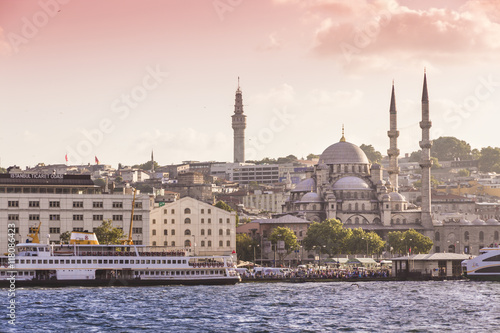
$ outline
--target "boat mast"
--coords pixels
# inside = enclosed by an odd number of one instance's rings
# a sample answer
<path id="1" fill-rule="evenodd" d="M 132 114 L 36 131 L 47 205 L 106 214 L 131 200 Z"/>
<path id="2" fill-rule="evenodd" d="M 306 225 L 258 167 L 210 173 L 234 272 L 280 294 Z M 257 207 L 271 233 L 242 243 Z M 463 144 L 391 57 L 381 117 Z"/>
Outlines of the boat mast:
<path id="1" fill-rule="evenodd" d="M 136 192 L 137 191 L 134 187 L 134 192 L 132 204 L 131 214 L 130 223 L 129 233 L 128 240 L 127 238 L 124 242 L 124 244 L 133 245 L 132 233 L 133 225 L 133 221 L 135 204 Z"/>

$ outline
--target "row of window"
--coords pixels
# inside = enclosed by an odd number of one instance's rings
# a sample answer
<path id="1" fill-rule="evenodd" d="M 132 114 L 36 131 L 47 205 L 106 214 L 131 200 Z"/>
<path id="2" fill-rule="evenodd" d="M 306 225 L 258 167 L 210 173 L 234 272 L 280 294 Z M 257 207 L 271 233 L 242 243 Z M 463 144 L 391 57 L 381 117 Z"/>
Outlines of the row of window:
<path id="1" fill-rule="evenodd" d="M 185 218 L 184 220 L 184 224 L 191 224 L 191 218 Z M 200 221 L 201 225 L 205 223 L 205 219 L 201 217 Z M 207 221 L 208 224 L 211 224 L 212 222 L 211 218 L 208 218 Z M 219 218 L 219 224 L 222 224 L 223 222 L 223 218 Z M 163 220 L 164 224 L 168 224 L 168 219 L 165 219 Z M 226 223 L 230 223 L 230 218 L 226 218 Z M 152 224 L 156 224 L 156 219 L 152 219 Z M 175 219 L 171 219 L 171 224 L 175 224 Z M 134 215 L 134 220 L 136 220 L 135 217 Z"/>
<path id="2" fill-rule="evenodd" d="M 206 243 L 203 239 L 200 243 L 200 247 L 212 247 L 212 241 L 210 240 L 209 239 Z M 191 247 L 192 245 L 191 240 L 185 240 L 184 245 L 184 247 Z M 224 242 L 222 241 L 223 240 L 219 241 L 219 247 L 223 247 L 224 246 Z M 226 241 L 226 246 L 229 247 L 231 246 L 231 241 L 227 240 L 229 241 Z M 153 240 L 152 245 L 153 246 L 157 246 L 157 242 Z M 164 246 L 168 246 L 168 241 L 164 241 Z M 171 246 L 175 246 L 175 241 L 171 241 Z"/>
<path id="3" fill-rule="evenodd" d="M 29 214 L 28 221 L 40 221 L 40 215 L 38 214 Z M 84 214 L 74 214 L 71 218 L 75 221 L 84 221 Z M 8 221 L 19 221 L 19 214 L 8 214 Z M 54 221 L 60 221 L 60 214 L 49 214 L 49 220 Z M 104 221 L 104 216 L 100 214 L 94 214 L 92 220 L 95 221 Z M 123 215 L 112 215 L 112 221 L 123 221 Z M 143 221 L 142 215 L 134 215 L 133 218 L 134 221 Z M 174 221 L 171 222 L 174 223 Z"/>
<path id="4" fill-rule="evenodd" d="M 184 235 L 191 235 L 191 231 L 188 229 L 187 228 L 184 232 Z M 203 236 L 205 235 L 205 229 L 201 229 L 200 233 L 202 237 Z M 152 234 L 153 236 L 157 235 L 157 233 L 156 229 L 152 229 Z M 166 229 L 163 230 L 163 235 L 166 236 L 168 235 L 168 230 Z M 212 235 L 212 231 L 211 229 L 207 229 L 207 235 Z M 226 229 L 226 235 L 231 235 L 231 231 L 230 229 Z M 223 229 L 219 229 L 219 235 L 223 235 L 224 233 Z M 171 235 L 174 236 L 175 234 L 175 229 L 171 229 Z M 133 228 L 133 230 L 136 229 L 141 229 L 141 233 L 142 232 L 142 228 Z"/>
<path id="5" fill-rule="evenodd" d="M 118 259 L 42 259 L 16 259 L 16 264 L 81 264 L 149 264 L 187 264 L 185 259 L 164 260 L 166 259 L 150 260 Z"/>
<path id="6" fill-rule="evenodd" d="M 83 201 L 73 201 L 72 206 L 74 208 L 82 208 L 85 206 L 84 205 Z M 49 207 L 52 208 L 60 208 L 60 201 L 49 201 Z M 35 208 L 39 208 L 40 206 L 40 202 L 38 201 L 29 201 L 29 207 Z M 93 208 L 104 208 L 102 200 L 97 202 L 93 202 Z M 8 207 L 19 207 L 19 201 L 13 201 L 8 201 Z M 112 205 L 113 208 L 123 208 L 123 202 L 113 202 Z M 134 206 L 136 208 L 142 208 L 142 202 L 136 202 Z"/>
<path id="7" fill-rule="evenodd" d="M 494 239 L 495 241 L 499 241 L 500 240 L 500 236 L 499 231 L 494 231 Z M 470 235 L 469 231 L 465 231 L 464 234 L 464 239 L 465 241 L 469 241 L 470 239 Z M 479 233 L 479 241 L 484 241 L 484 233 L 485 232 L 481 231 Z M 440 232 L 436 232 L 435 235 L 435 241 L 440 241 Z"/>
<path id="8" fill-rule="evenodd" d="M 185 208 L 184 210 L 184 214 L 191 214 L 191 209 L 189 208 Z M 201 214 L 203 214 L 205 213 L 205 209 L 202 208 L 200 211 Z M 164 214 L 168 214 L 168 209 L 164 209 Z M 171 209 L 171 214 L 175 214 L 175 209 Z M 210 214 L 211 214 L 211 209 L 207 209 L 207 213 Z"/>

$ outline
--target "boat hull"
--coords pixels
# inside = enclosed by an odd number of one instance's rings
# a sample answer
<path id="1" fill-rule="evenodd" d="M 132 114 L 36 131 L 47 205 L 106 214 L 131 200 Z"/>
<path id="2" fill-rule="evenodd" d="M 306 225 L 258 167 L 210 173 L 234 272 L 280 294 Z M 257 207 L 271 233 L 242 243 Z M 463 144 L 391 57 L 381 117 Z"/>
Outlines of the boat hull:
<path id="1" fill-rule="evenodd" d="M 496 274 L 488 275 L 478 275 L 468 274 L 466 277 L 471 280 L 482 281 L 500 281 L 500 275 Z"/>
<path id="2" fill-rule="evenodd" d="M 49 288 L 66 287 L 112 287 L 127 286 L 131 287 L 138 286 L 180 285 L 233 285 L 241 281 L 239 278 L 210 278 L 208 279 L 187 279 L 157 280 L 153 279 L 149 280 L 133 279 L 115 279 L 109 280 L 105 279 L 67 280 L 15 280 L 15 288 L 26 287 L 45 287 Z M 5 281 L 0 281 L 0 288 L 10 288 L 10 281 L 3 280 Z"/>

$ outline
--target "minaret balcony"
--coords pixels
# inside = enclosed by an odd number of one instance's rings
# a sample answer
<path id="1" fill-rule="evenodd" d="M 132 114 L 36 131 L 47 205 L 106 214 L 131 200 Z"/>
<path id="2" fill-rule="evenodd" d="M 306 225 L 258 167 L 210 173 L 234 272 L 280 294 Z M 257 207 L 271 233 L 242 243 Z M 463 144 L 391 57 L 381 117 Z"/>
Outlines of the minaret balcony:
<path id="1" fill-rule="evenodd" d="M 420 124 L 420 128 L 423 129 L 428 129 L 432 126 L 432 122 L 428 120 L 423 120 L 418 124 Z"/>
<path id="2" fill-rule="evenodd" d="M 423 149 L 430 149 L 432 146 L 432 140 L 421 140 L 423 141 L 419 141 L 419 146 Z"/>

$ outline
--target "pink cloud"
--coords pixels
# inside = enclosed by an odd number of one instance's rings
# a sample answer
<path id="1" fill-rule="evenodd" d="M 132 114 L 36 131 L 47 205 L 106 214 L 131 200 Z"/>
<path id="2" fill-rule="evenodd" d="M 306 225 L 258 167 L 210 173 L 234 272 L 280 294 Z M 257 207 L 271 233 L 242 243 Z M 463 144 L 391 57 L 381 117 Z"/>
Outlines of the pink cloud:
<path id="1" fill-rule="evenodd" d="M 0 27 L 0 56 L 3 55 L 8 55 L 12 53 L 12 49 L 5 37 L 4 31 L 2 27 Z"/>

